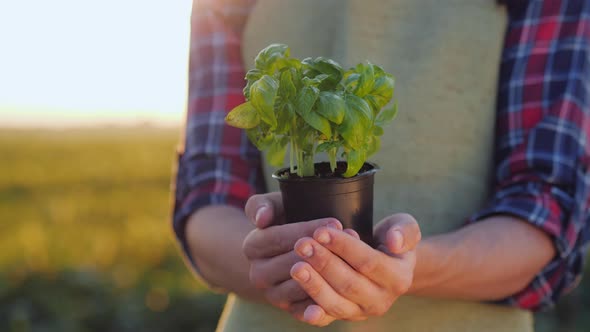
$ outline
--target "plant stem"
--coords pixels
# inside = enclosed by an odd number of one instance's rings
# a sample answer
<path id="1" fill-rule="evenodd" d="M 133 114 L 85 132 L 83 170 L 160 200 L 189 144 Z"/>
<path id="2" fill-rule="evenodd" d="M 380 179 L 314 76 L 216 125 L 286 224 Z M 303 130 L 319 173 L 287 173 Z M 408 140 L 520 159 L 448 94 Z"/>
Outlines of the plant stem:
<path id="1" fill-rule="evenodd" d="M 293 136 L 291 133 L 290 144 L 290 173 L 295 173 L 295 169 L 294 160 L 296 146 L 295 148 L 295 142 L 293 138 Z"/>
<path id="2" fill-rule="evenodd" d="M 336 158 L 337 154 L 337 148 L 333 148 L 328 151 L 330 164 L 331 171 L 334 172 L 337 166 Z"/>
<path id="3" fill-rule="evenodd" d="M 315 171 L 313 154 L 309 154 L 303 151 L 302 156 L 302 168 L 301 166 L 302 173 L 304 177 L 314 176 L 315 175 Z"/>
<path id="4" fill-rule="evenodd" d="M 296 146 L 296 151 L 295 151 L 297 163 L 297 175 L 301 177 L 303 177 L 303 163 L 302 152 L 300 148 Z"/>

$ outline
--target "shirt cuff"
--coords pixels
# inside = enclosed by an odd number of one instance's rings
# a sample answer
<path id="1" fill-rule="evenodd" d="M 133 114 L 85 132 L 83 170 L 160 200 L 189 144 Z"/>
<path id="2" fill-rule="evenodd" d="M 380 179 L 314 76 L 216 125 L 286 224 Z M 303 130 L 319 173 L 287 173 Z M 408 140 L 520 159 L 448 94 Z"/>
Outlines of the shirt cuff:
<path id="1" fill-rule="evenodd" d="M 471 217 L 468 223 L 475 223 L 494 215 L 511 215 L 523 220 L 537 227 L 550 235 L 556 250 L 556 254 L 552 261 L 543 268 L 526 288 L 515 294 L 499 302 L 530 310 L 541 310 L 553 307 L 560 296 L 575 288 L 581 277 L 584 251 L 580 246 L 580 241 L 577 241 L 579 230 L 567 211 L 572 211 L 574 204 L 573 199 L 557 187 L 533 182 L 511 184 L 499 189 L 488 206 Z"/>
<path id="2" fill-rule="evenodd" d="M 193 158 L 189 160 L 184 159 L 186 155 L 178 154 L 177 169 L 175 180 L 175 186 L 173 183 L 174 203 L 172 217 L 173 230 L 187 262 L 200 277 L 199 269 L 191 254 L 186 235 L 186 225 L 191 215 L 201 208 L 210 205 L 228 205 L 243 209 L 249 197 L 261 189 L 260 177 L 255 167 L 244 167 L 245 162 L 238 158 L 229 157 Z"/>

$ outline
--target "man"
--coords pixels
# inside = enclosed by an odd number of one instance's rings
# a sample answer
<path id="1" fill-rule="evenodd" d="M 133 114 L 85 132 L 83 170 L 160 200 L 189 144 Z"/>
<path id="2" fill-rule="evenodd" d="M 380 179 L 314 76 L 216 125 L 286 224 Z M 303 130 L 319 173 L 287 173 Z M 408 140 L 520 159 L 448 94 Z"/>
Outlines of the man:
<path id="1" fill-rule="evenodd" d="M 490 1 L 460 1 L 442 5 L 436 1 L 257 1 L 200 1 L 194 7 L 191 53 L 189 103 L 184 154 L 179 158 L 174 220 L 175 231 L 190 261 L 209 285 L 238 294 L 230 300 L 221 330 L 297 330 L 304 328 L 286 318 L 289 314 L 308 324 L 350 330 L 354 328 L 380 330 L 393 326 L 402 330 L 461 331 L 532 330 L 529 313 L 475 301 L 500 301 L 529 311 L 551 306 L 562 294 L 574 287 L 581 273 L 584 249 L 590 237 L 588 222 L 588 125 L 590 118 L 590 4 L 586 1 L 516 1 L 507 3 L 507 13 Z M 339 57 L 342 64 L 368 58 L 396 74 L 401 113 L 377 161 L 385 170 L 380 175 L 389 186 L 376 189 L 376 210 L 383 219 L 375 229 L 381 250 L 368 248 L 335 220 L 327 219 L 281 226 L 280 194 L 251 195 L 266 192 L 259 153 L 248 143 L 243 133 L 222 123 L 226 113 L 243 100 L 244 57 L 246 61 L 270 41 L 284 42 L 308 56 L 325 55 Z M 488 196 L 487 175 L 494 170 L 494 191 Z M 471 214 L 470 225 L 457 229 L 461 219 Z M 491 161 L 491 140 L 495 142 L 495 170 Z M 498 91 L 494 87 L 498 61 L 500 65 Z M 342 323 L 370 318 L 360 326 Z M 278 310 L 254 302 L 273 304 Z M 501 37 L 507 25 L 503 46 Z"/>

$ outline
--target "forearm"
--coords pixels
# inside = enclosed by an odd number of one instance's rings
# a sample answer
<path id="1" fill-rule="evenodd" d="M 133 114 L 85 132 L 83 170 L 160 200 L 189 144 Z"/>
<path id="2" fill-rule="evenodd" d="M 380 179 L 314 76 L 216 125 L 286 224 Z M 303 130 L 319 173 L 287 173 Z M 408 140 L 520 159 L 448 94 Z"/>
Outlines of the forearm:
<path id="1" fill-rule="evenodd" d="M 203 207 L 190 217 L 186 227 L 187 239 L 191 253 L 203 279 L 213 287 L 227 291 L 234 292 L 244 298 L 260 301 L 264 298 L 258 290 L 254 288 L 249 279 L 249 271 L 250 265 L 242 250 L 243 241 L 246 236 L 254 227 L 246 217 L 242 210 L 225 205 Z"/>
<path id="2" fill-rule="evenodd" d="M 555 250 L 549 236 L 533 226 L 511 216 L 495 216 L 453 232 L 426 238 L 417 247 L 417 261 L 413 285 L 409 293 L 418 295 L 471 300 L 495 300 L 505 298 L 525 288 L 533 278 L 555 255 Z"/>
<path id="3" fill-rule="evenodd" d="M 223 198 L 227 201 L 244 201 L 257 191 L 264 191 L 259 180 L 257 151 L 238 130 L 228 128 L 219 116 L 243 101 L 241 90 L 244 84 L 242 80 L 233 78 L 245 76 L 241 56 L 241 32 L 254 2 L 248 1 L 201 0 L 194 3 L 191 21 L 191 32 L 189 78 L 189 98 L 186 127 L 185 152 L 179 163 L 179 178 L 177 183 L 176 206 L 179 210 L 186 205 L 185 201 L 192 191 L 200 192 L 209 188 L 214 188 L 210 195 Z M 253 226 L 241 210 L 233 207 L 219 205 L 204 207 L 193 213 L 186 224 L 177 223 L 177 234 L 185 233 L 189 249 L 202 277 L 213 287 L 235 292 L 243 297 L 256 298 L 256 293 L 250 285 L 248 275 L 249 265 L 242 251 L 242 242 Z M 224 57 L 216 56 L 223 53 Z M 213 80 L 208 77 L 219 78 Z M 210 103 L 213 98 L 216 102 Z"/>

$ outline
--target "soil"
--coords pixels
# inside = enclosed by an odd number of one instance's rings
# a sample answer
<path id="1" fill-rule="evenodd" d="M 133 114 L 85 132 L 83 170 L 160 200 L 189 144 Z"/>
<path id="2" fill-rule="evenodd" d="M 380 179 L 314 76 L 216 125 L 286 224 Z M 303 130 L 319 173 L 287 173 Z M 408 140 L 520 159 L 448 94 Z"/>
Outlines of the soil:
<path id="1" fill-rule="evenodd" d="M 347 166 L 346 162 L 342 161 L 337 162 L 337 167 L 333 173 L 331 170 L 329 162 L 323 162 L 315 164 L 315 176 L 319 178 L 345 178 L 341 175 L 345 173 Z M 287 178 L 291 179 L 302 178 L 294 173 L 290 173 L 288 168 L 282 172 L 278 175 L 282 178 Z M 356 176 L 372 169 L 374 167 L 366 162 L 361 168 Z"/>

